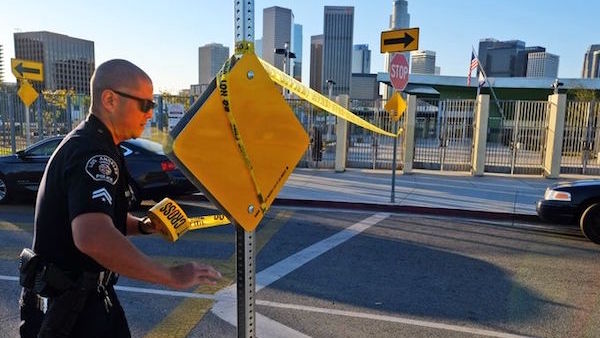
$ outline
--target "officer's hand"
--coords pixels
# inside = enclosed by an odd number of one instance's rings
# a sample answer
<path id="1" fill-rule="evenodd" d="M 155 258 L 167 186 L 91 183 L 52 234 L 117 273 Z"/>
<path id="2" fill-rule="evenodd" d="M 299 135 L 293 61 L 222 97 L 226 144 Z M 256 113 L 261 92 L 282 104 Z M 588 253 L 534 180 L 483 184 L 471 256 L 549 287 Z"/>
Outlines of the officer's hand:
<path id="1" fill-rule="evenodd" d="M 172 287 L 179 289 L 184 289 L 203 284 L 211 285 L 215 285 L 217 280 L 221 278 L 221 274 L 215 269 L 212 266 L 194 262 L 191 262 L 186 264 L 175 266 L 170 268 L 172 279 Z"/>

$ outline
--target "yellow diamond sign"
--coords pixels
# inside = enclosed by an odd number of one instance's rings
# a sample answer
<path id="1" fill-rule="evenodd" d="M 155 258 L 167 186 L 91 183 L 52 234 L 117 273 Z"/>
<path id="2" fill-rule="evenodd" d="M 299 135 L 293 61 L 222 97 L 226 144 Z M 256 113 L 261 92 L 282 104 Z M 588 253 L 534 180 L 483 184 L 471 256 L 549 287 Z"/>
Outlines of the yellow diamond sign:
<path id="1" fill-rule="evenodd" d="M 227 105 L 235 120 L 234 128 L 225 109 L 222 94 L 223 88 L 217 88 L 215 79 L 205 93 L 190 109 L 171 132 L 172 139 L 165 147 L 165 152 L 197 187 L 231 220 L 235 221 L 247 231 L 254 230 L 308 147 L 308 136 L 277 88 L 254 54 L 246 54 L 233 65 L 227 81 L 228 98 Z M 233 130 L 243 140 L 245 156 L 235 138 Z M 261 201 L 257 189 L 262 194 L 265 208 L 261 208 Z"/>
<path id="2" fill-rule="evenodd" d="M 21 84 L 21 85 L 17 93 L 25 105 L 25 106 L 29 107 L 37 98 L 38 97 L 38 93 L 35 89 L 28 81 L 22 79 Z"/>
<path id="3" fill-rule="evenodd" d="M 384 108 L 390 115 L 390 118 L 395 121 L 398 121 L 407 107 L 406 103 L 402 97 L 399 92 L 395 92 L 390 99 L 389 99 Z"/>

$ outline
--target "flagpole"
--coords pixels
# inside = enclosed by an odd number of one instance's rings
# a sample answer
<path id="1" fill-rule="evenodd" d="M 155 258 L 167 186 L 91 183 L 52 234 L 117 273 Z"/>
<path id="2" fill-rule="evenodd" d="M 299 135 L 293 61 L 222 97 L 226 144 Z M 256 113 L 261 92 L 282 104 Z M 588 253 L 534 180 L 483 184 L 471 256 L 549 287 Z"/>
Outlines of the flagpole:
<path id="1" fill-rule="evenodd" d="M 481 64 L 481 61 L 478 56 L 475 52 L 473 45 L 472 47 L 472 51 L 478 61 L 477 66 L 478 64 L 478 71 L 479 69 L 482 73 L 484 77 L 485 82 L 488 86 L 493 96 L 494 102 L 496 103 L 498 110 L 504 120 L 505 118 L 503 111 L 503 110 L 498 101 L 497 97 L 493 88 Z M 478 83 L 477 96 L 479 96 L 481 87 L 479 84 L 479 80 L 478 78 Z"/>

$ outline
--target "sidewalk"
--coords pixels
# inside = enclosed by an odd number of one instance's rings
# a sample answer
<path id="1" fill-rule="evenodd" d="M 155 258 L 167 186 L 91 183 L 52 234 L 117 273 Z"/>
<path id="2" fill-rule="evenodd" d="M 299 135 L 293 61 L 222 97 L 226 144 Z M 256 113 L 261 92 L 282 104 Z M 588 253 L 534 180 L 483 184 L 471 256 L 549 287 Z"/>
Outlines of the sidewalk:
<path id="1" fill-rule="evenodd" d="M 494 174 L 487 173 L 481 177 L 474 177 L 465 172 L 414 170 L 412 174 L 406 176 L 397 171 L 395 193 L 395 203 L 391 203 L 391 170 L 381 170 L 349 169 L 342 173 L 337 173 L 332 170 L 296 168 L 277 197 L 276 204 L 300 204 L 304 202 L 313 206 L 349 205 L 357 204 L 382 208 L 394 209 L 411 208 L 415 209 L 448 211 L 455 214 L 464 211 L 479 214 L 501 214 L 522 216 L 526 219 L 535 219 L 536 212 L 535 207 L 536 202 L 543 197 L 546 187 L 558 182 L 595 178 L 590 176 L 566 175 L 558 179 L 547 179 L 541 176 Z"/>

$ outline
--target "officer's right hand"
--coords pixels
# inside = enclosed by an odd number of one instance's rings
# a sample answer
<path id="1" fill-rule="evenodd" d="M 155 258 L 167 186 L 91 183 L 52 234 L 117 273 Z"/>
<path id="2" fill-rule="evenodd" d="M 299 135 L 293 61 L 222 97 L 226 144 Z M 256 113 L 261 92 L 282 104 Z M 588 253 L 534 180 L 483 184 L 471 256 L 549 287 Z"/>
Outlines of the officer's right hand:
<path id="1" fill-rule="evenodd" d="M 215 269 L 212 266 L 195 262 L 191 262 L 185 264 L 174 266 L 169 268 L 171 275 L 171 287 L 179 289 L 185 289 L 202 284 L 215 285 L 217 280 L 221 279 L 221 274 Z"/>

